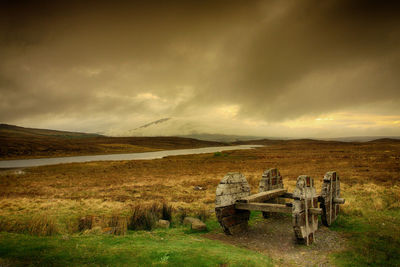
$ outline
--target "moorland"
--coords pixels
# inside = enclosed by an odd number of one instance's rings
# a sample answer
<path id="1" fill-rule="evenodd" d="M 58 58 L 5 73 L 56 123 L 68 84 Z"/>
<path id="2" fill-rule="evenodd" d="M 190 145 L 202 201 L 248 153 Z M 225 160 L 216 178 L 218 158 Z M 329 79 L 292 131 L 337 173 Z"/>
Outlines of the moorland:
<path id="1" fill-rule="evenodd" d="M 54 157 L 92 155 L 145 152 L 174 149 L 197 148 L 215 146 L 223 146 L 227 143 L 199 140 L 191 138 L 173 137 L 111 137 L 98 134 L 93 134 L 52 130 L 44 129 L 28 128 L 5 124 L 0 124 L 0 159 L 12 159 L 31 158 Z"/>
<path id="2" fill-rule="evenodd" d="M 97 162 L 65 164 L 13 170 L 0 171 L 0 264 L 7 266 L 22 265 L 53 265 L 86 266 L 111 265 L 115 266 L 142 265 L 237 266 L 266 266 L 270 265 L 291 266 L 307 265 L 346 266 L 399 266 L 400 260 L 400 142 L 392 139 L 382 139 L 369 142 L 345 142 L 301 140 L 272 141 L 268 140 L 250 141 L 246 143 L 266 145 L 255 149 L 230 151 L 219 153 L 177 156 L 148 160 Z M 217 223 L 213 212 L 216 186 L 227 172 L 237 171 L 245 175 L 254 194 L 258 189 L 258 183 L 264 170 L 276 166 L 282 174 L 285 187 L 292 192 L 298 176 L 304 174 L 314 177 L 319 192 L 324 172 L 336 170 L 341 177 L 342 195 L 346 200 L 338 219 L 330 229 L 321 227 L 319 240 L 317 231 L 315 244 L 309 247 L 294 244 L 290 234 L 286 237 L 282 227 L 290 228 L 290 215 L 265 220 L 258 212 L 252 212 L 249 232 L 235 237 L 226 237 Z M 209 231 L 197 233 L 182 225 L 182 218 L 187 215 L 196 216 L 206 222 Z M 156 219 L 166 217 L 173 223 L 170 229 L 156 229 L 155 224 Z M 117 225 L 119 230 L 111 234 L 103 230 Z M 101 221 L 102 229 L 91 227 L 95 221 Z M 278 240 L 271 231 L 282 233 Z M 267 239 L 261 235 L 268 234 L 275 238 Z"/>

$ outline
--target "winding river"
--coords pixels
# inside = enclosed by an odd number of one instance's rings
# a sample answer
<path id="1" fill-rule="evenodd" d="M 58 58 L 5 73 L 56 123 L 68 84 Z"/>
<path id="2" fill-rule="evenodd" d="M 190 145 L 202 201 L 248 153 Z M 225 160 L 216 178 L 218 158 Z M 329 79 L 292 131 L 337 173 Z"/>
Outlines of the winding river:
<path id="1" fill-rule="evenodd" d="M 13 168 L 32 167 L 48 165 L 52 165 L 66 163 L 72 163 L 96 161 L 109 161 L 132 160 L 148 160 L 162 158 L 168 156 L 195 154 L 209 153 L 220 152 L 230 150 L 237 150 L 250 149 L 258 147 L 262 147 L 262 145 L 238 145 L 234 146 L 229 146 L 209 147 L 190 149 L 169 150 L 148 152 L 136 153 L 113 154 L 101 155 L 80 156 L 62 157 L 46 158 L 32 159 L 10 160 L 0 160 L 0 168 Z"/>

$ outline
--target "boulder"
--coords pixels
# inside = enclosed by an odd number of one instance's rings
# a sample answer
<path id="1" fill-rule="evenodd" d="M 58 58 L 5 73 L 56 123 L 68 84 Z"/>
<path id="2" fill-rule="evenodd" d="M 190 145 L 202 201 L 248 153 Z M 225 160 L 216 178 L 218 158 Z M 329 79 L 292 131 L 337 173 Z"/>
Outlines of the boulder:
<path id="1" fill-rule="evenodd" d="M 198 221 L 194 221 L 191 226 L 191 229 L 197 231 L 203 231 L 207 230 L 206 224 L 199 220 Z"/>
<path id="2" fill-rule="evenodd" d="M 202 222 L 198 219 L 193 217 L 185 217 L 183 221 L 183 224 L 186 225 L 192 225 L 193 222 Z"/>
<path id="3" fill-rule="evenodd" d="M 170 222 L 168 220 L 164 220 L 160 219 L 157 223 L 157 227 L 162 228 L 169 228 L 170 226 Z"/>

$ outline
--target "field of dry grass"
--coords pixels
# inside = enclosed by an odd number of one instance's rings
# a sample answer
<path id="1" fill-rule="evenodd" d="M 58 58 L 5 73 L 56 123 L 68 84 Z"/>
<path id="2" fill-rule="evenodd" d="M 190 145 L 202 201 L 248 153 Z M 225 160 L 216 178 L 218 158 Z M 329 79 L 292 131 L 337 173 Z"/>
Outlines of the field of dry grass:
<path id="1" fill-rule="evenodd" d="M 237 171 L 243 173 L 249 182 L 254 193 L 258 191 L 258 183 L 264 170 L 271 167 L 279 168 L 289 192 L 293 191 L 297 176 L 307 174 L 315 178 L 317 191 L 320 191 L 322 178 L 326 171 L 336 170 L 341 178 L 343 195 L 346 199 L 342 214 L 346 221 L 342 221 L 342 226 L 357 227 L 350 223 L 360 218 L 371 225 L 385 225 L 378 231 L 388 237 L 394 231 L 400 231 L 400 216 L 392 213 L 400 211 L 400 141 L 385 140 L 365 143 L 349 143 L 300 140 L 268 143 L 265 147 L 250 150 L 228 151 L 223 153 L 176 156 L 153 160 L 81 163 L 29 168 L 18 174 L 14 170 L 2 171 L 0 177 L 0 215 L 2 230 L 21 231 L 28 225 L 35 224 L 34 220 L 40 214 L 52 220 L 58 233 L 70 233 L 78 231 L 78 219 L 88 215 L 128 216 L 134 205 L 150 205 L 154 203 L 168 203 L 173 206 L 174 212 L 197 213 L 206 211 L 211 217 L 214 204 L 216 187 L 226 172 Z"/>
<path id="2" fill-rule="evenodd" d="M 167 157 L 162 159 L 150 160 L 67 164 L 26 169 L 24 174 L 16 174 L 12 171 L 3 171 L 0 177 L 0 209 L 3 216 L 54 211 L 58 214 L 83 213 L 94 214 L 121 211 L 131 203 L 147 203 L 164 201 L 170 203 L 176 208 L 199 209 L 212 209 L 215 197 L 215 188 L 224 175 L 231 171 L 238 171 L 245 174 L 255 193 L 263 170 L 270 167 L 278 167 L 290 192 L 293 190 L 297 176 L 307 174 L 315 178 L 317 190 L 319 191 L 324 172 L 335 169 L 341 176 L 344 193 L 348 199 L 344 208 L 355 208 L 352 198 L 361 196 L 368 192 L 369 204 L 378 209 L 386 207 L 385 205 L 399 206 L 399 201 L 389 204 L 379 197 L 381 190 L 400 197 L 400 142 L 343 143 L 308 141 L 290 141 L 251 150 L 230 151 L 219 154 L 207 154 Z M 204 190 L 194 190 L 197 185 Z"/>

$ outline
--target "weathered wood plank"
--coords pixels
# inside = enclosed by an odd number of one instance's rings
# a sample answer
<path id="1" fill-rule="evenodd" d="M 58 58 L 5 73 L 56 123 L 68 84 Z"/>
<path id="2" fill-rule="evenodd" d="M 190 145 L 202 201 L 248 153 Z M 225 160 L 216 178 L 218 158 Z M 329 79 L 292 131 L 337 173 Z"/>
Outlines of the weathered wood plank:
<path id="1" fill-rule="evenodd" d="M 245 197 L 238 200 L 237 201 L 237 202 L 244 203 L 261 202 L 278 197 L 286 193 L 287 191 L 287 189 L 283 189 L 279 188 L 279 189 L 270 190 L 270 191 L 263 192 Z"/>
<path id="2" fill-rule="evenodd" d="M 309 208 L 309 212 L 312 214 L 317 215 L 321 215 L 322 213 L 322 209 L 320 208 Z"/>
<path id="3" fill-rule="evenodd" d="M 284 193 L 281 197 L 280 195 L 281 198 L 286 198 L 293 199 L 293 193 L 286 193 L 288 192 Z"/>
<path id="4" fill-rule="evenodd" d="M 345 199 L 343 198 L 334 198 L 333 201 L 335 204 L 344 204 L 345 203 Z"/>
<path id="5" fill-rule="evenodd" d="M 236 209 L 245 210 L 252 210 L 268 212 L 286 213 L 290 213 L 292 212 L 292 208 L 282 204 L 264 203 L 242 203 L 238 202 L 234 205 Z"/>

